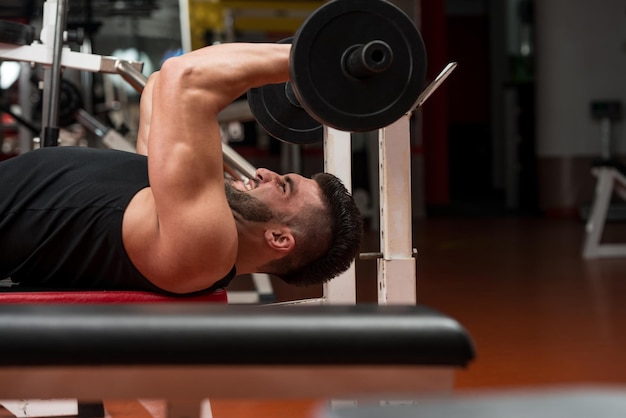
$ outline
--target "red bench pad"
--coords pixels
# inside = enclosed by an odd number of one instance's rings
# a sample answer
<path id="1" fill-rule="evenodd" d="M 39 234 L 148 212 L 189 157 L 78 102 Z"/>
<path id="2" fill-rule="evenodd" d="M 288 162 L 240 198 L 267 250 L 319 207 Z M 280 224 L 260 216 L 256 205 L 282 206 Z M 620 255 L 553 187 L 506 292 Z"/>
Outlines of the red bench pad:
<path id="1" fill-rule="evenodd" d="M 48 303 L 71 304 L 88 304 L 137 303 L 187 302 L 200 302 L 227 303 L 227 291 L 220 289 L 213 292 L 196 296 L 167 296 L 149 292 L 137 291 L 43 291 L 0 291 L 0 304 L 41 304 Z"/>

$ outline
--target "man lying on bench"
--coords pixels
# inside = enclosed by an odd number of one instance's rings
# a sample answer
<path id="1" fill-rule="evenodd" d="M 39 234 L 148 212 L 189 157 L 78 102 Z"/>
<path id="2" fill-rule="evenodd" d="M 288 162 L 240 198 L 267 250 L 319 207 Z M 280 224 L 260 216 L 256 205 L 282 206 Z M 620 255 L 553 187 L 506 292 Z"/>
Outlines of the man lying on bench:
<path id="1" fill-rule="evenodd" d="M 280 175 L 261 168 L 247 186 L 242 181 L 224 182 L 221 140 L 217 116 L 220 111 L 252 87 L 288 81 L 290 45 L 234 43 L 209 47 L 166 61 L 161 70 L 150 77 L 141 99 L 141 115 L 136 154 L 110 150 L 78 148 L 46 148 L 26 153 L 0 164 L 0 279 L 7 277 L 22 287 L 65 289 L 117 289 L 157 291 L 168 295 L 196 294 L 225 286 L 237 274 L 260 272 L 273 274 L 292 284 L 303 285 L 324 282 L 347 270 L 359 250 L 362 233 L 361 216 L 351 196 L 337 178 L 329 174 L 320 174 L 308 179 L 296 174 Z"/>

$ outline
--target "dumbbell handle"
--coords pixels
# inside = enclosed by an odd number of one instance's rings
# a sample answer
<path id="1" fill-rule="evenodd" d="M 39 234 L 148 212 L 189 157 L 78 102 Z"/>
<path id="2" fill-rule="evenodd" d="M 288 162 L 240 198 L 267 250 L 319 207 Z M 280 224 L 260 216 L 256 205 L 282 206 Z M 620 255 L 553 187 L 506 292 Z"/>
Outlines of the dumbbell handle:
<path id="1" fill-rule="evenodd" d="M 392 65 L 394 57 L 392 48 L 386 42 L 379 40 L 375 40 L 363 45 L 355 45 L 347 49 L 343 54 L 342 61 L 344 72 L 353 77 L 361 79 L 366 78 L 385 71 Z"/>

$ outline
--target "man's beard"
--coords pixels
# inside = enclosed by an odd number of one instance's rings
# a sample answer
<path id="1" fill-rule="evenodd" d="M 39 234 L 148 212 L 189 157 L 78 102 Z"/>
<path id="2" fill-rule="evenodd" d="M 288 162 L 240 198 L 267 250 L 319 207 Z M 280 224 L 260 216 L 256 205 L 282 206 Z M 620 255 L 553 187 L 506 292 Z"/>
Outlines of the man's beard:
<path id="1" fill-rule="evenodd" d="M 274 218 L 273 214 L 269 206 L 247 193 L 234 188 L 231 183 L 227 181 L 225 184 L 226 198 L 232 210 L 237 213 L 246 220 L 254 222 L 268 222 Z"/>

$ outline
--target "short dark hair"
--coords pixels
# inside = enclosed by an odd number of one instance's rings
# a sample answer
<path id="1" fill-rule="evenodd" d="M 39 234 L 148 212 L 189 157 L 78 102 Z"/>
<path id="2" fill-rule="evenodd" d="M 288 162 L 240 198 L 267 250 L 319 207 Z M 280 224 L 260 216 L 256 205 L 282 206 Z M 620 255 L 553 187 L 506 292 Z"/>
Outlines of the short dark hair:
<path id="1" fill-rule="evenodd" d="M 363 223 L 362 216 L 352 196 L 337 177 L 328 173 L 320 173 L 313 176 L 321 191 L 323 207 L 307 208 L 296 216 L 289 224 L 296 241 L 296 246 L 290 254 L 278 260 L 266 264 L 267 273 L 274 274 L 289 284 L 304 286 L 326 282 L 347 270 L 359 252 L 363 234 Z"/>

